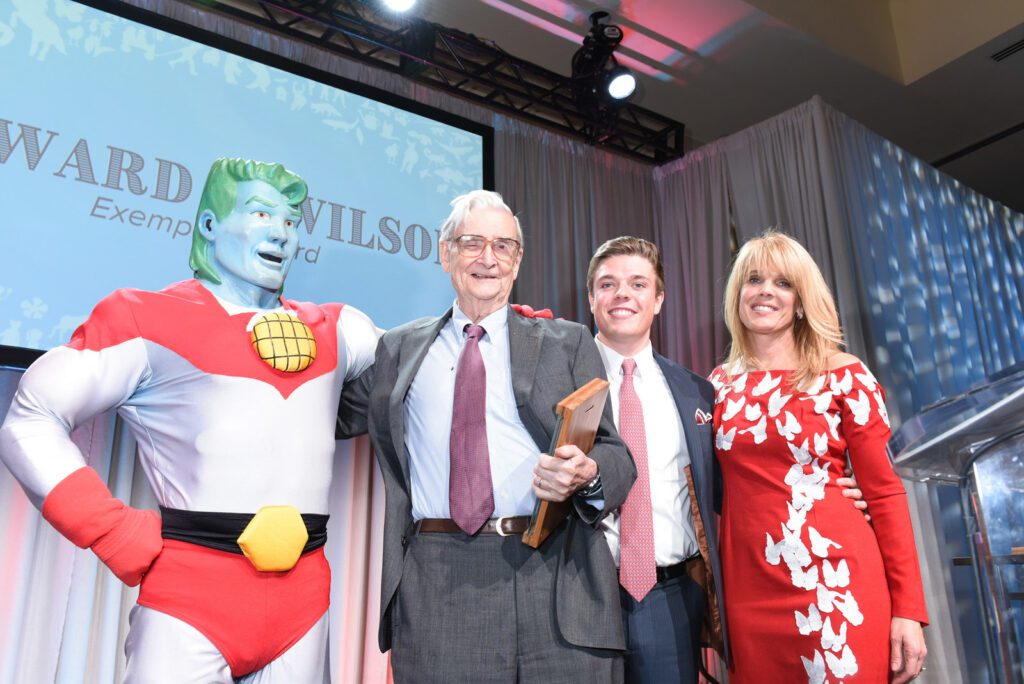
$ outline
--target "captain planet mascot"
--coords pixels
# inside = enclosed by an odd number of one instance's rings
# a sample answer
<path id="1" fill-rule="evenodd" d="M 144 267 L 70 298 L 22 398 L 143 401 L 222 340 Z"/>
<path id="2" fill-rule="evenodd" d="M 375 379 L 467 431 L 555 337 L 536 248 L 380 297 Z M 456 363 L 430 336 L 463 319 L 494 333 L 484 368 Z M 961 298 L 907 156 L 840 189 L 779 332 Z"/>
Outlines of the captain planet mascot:
<path id="1" fill-rule="evenodd" d="M 283 283 L 298 250 L 299 208 L 308 193 L 305 181 L 281 165 L 223 158 L 213 163 L 200 200 L 189 261 L 196 277 L 156 291 L 120 290 L 103 299 L 67 345 L 48 351 L 26 371 L 0 433 L 0 455 L 45 519 L 78 547 L 89 547 L 126 585 L 141 585 L 126 643 L 126 683 L 319 682 L 327 680 L 327 641 L 330 570 L 323 551 L 335 447 L 334 432 L 340 389 L 372 363 L 379 331 L 362 312 L 340 304 L 315 305 L 282 298 Z M 113 408 L 137 438 L 140 461 L 161 511 L 136 510 L 115 498 L 69 437 L 76 425 Z"/>

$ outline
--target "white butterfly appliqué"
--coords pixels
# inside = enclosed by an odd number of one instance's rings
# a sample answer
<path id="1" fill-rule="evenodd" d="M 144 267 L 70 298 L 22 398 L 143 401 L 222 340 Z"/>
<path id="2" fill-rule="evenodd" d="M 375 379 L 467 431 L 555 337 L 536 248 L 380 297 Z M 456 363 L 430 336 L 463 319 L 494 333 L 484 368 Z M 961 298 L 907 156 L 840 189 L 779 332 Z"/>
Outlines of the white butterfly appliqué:
<path id="1" fill-rule="evenodd" d="M 779 542 L 775 542 L 770 533 L 766 531 L 766 545 L 765 554 L 767 562 L 772 565 L 775 566 L 779 565 L 781 558 L 781 554 L 784 543 L 784 540 L 780 540 Z"/>
<path id="2" fill-rule="evenodd" d="M 866 368 L 864 373 L 855 373 L 855 377 L 866 387 L 869 392 L 874 392 L 876 388 L 877 382 L 874 376 Z"/>
<path id="3" fill-rule="evenodd" d="M 879 392 L 874 392 L 873 395 L 877 403 L 878 409 L 881 417 L 887 427 L 891 427 L 886 407 L 885 406 L 883 398 Z"/>
<path id="4" fill-rule="evenodd" d="M 834 395 L 844 395 L 849 393 L 852 389 L 852 381 L 853 379 L 849 369 L 847 369 L 842 379 L 843 380 L 837 380 L 837 376 L 833 373 L 831 376 L 832 391 Z"/>
<path id="5" fill-rule="evenodd" d="M 766 372 L 764 378 L 753 388 L 752 393 L 753 396 L 761 396 L 775 389 L 780 384 L 782 377 L 772 378 L 771 372 Z"/>
<path id="6" fill-rule="evenodd" d="M 814 603 L 808 604 L 807 616 L 803 615 L 800 611 L 794 610 L 795 619 L 800 634 L 806 636 L 821 629 L 823 625 L 821 614 Z"/>
<path id="7" fill-rule="evenodd" d="M 790 411 L 785 411 L 785 424 L 778 419 L 775 421 L 777 429 L 780 435 L 784 437 L 787 441 L 791 441 L 795 439 L 796 435 L 802 432 L 802 426 L 796 418 Z"/>
<path id="8" fill-rule="evenodd" d="M 786 442 L 796 463 L 803 465 L 808 465 L 811 463 L 812 457 L 808 449 L 808 441 L 806 438 L 798 448 L 794 443 Z"/>
<path id="9" fill-rule="evenodd" d="M 768 407 L 768 413 L 769 417 L 774 417 L 778 415 L 781 410 L 792 396 L 793 395 L 782 395 L 781 389 L 777 389 L 769 396 Z"/>
<path id="10" fill-rule="evenodd" d="M 753 437 L 755 444 L 760 444 L 767 440 L 767 418 L 763 415 L 759 422 L 748 428 L 740 431 L 740 434 L 750 433 Z"/>
<path id="11" fill-rule="evenodd" d="M 824 585 L 818 583 L 816 596 L 818 609 L 823 613 L 831 613 L 837 609 L 847 621 L 854 626 L 858 626 L 863 623 L 864 617 L 860 610 L 858 604 L 851 591 L 847 590 L 844 594 L 827 589 Z"/>
<path id="12" fill-rule="evenodd" d="M 853 654 L 848 645 L 843 647 L 842 657 L 837 657 L 829 651 L 825 651 L 825 657 L 829 668 L 835 677 L 842 678 L 854 675 L 858 672 L 858 664 Z"/>
<path id="13" fill-rule="evenodd" d="M 723 451 L 727 451 L 731 450 L 737 430 L 736 426 L 726 432 L 724 431 L 721 425 L 716 433 L 716 449 Z"/>
<path id="14" fill-rule="evenodd" d="M 808 677 L 808 684 L 823 684 L 827 673 L 825 668 L 825 664 L 821 652 L 815 650 L 815 656 L 813 661 L 801 655 L 801 659 Z"/>
<path id="15" fill-rule="evenodd" d="M 794 586 L 807 590 L 814 589 L 818 583 L 819 574 L 817 566 L 812 566 L 805 570 L 791 565 L 789 567 L 791 575 L 791 581 Z"/>
<path id="16" fill-rule="evenodd" d="M 817 585 L 816 600 L 817 606 L 822 613 L 832 613 L 835 608 L 834 600 L 839 596 L 838 592 L 831 591 L 823 585 Z"/>
<path id="17" fill-rule="evenodd" d="M 849 589 L 844 594 L 840 595 L 836 592 L 831 599 L 833 603 L 847 621 L 854 626 L 858 626 L 863 623 L 864 617 L 859 609 L 859 605 Z"/>
<path id="18" fill-rule="evenodd" d="M 756 421 L 762 416 L 762 410 L 759 404 L 754 403 L 752 404 L 747 404 L 744 410 L 744 416 L 748 422 L 752 422 Z"/>
<path id="19" fill-rule="evenodd" d="M 798 532 L 792 531 L 784 525 L 779 525 L 782 529 L 782 559 L 791 569 L 794 567 L 806 567 L 811 564 L 811 554 L 807 553 L 807 548 L 801 540 Z"/>
<path id="20" fill-rule="evenodd" d="M 799 533 L 806 521 L 807 509 L 797 509 L 791 502 L 787 502 L 787 508 L 789 513 L 789 517 L 786 523 L 785 522 L 786 527 L 796 533 Z"/>
<path id="21" fill-rule="evenodd" d="M 785 478 L 785 483 L 791 487 L 793 505 L 800 510 L 812 506 L 814 501 L 824 499 L 824 488 L 828 480 L 827 471 L 830 465 L 828 462 L 823 463 L 818 459 L 813 459 L 810 466 L 811 472 L 805 473 L 802 466 L 795 464 L 791 467 Z"/>
<path id="22" fill-rule="evenodd" d="M 745 372 L 736 378 L 731 384 L 732 390 L 738 393 L 742 393 L 745 389 L 749 373 Z"/>
<path id="23" fill-rule="evenodd" d="M 826 412 L 830 406 L 833 398 L 832 393 L 823 393 L 825 394 L 803 396 L 799 399 L 803 401 L 813 401 L 815 413 L 822 414 Z"/>
<path id="24" fill-rule="evenodd" d="M 847 622 L 843 622 L 838 633 L 835 632 L 832 626 L 831 617 L 826 617 L 821 633 L 821 647 L 825 650 L 830 650 L 834 652 L 839 652 L 846 643 L 847 627 Z"/>
<path id="25" fill-rule="evenodd" d="M 828 436 L 824 433 L 817 433 L 813 436 L 814 442 L 814 452 L 820 457 L 824 456 L 828 450 Z"/>
<path id="26" fill-rule="evenodd" d="M 824 416 L 829 428 L 831 435 L 834 440 L 839 441 L 839 437 L 837 429 L 841 421 L 841 416 L 837 413 L 833 414 L 833 413 L 826 412 Z"/>
<path id="27" fill-rule="evenodd" d="M 867 424 L 870 415 L 871 405 L 870 400 L 863 390 L 858 390 L 858 398 L 854 399 L 851 395 L 846 397 L 846 403 L 850 408 L 853 414 L 853 418 L 855 423 L 862 426 Z"/>
<path id="28" fill-rule="evenodd" d="M 850 579 L 850 572 L 846 559 L 841 559 L 834 567 L 828 559 L 825 559 L 822 565 L 823 577 L 825 585 L 830 588 L 841 587 L 848 587 Z"/>
<path id="29" fill-rule="evenodd" d="M 728 399 L 726 401 L 726 407 L 723 412 L 721 420 L 726 421 L 730 420 L 738 413 L 745 403 L 745 397 L 741 395 L 739 399 L 735 401 Z"/>
<path id="30" fill-rule="evenodd" d="M 823 536 L 813 527 L 809 525 L 808 530 L 811 545 L 811 549 L 814 554 L 822 559 L 828 557 L 828 549 L 833 546 L 840 550 L 843 547 L 841 545 Z"/>

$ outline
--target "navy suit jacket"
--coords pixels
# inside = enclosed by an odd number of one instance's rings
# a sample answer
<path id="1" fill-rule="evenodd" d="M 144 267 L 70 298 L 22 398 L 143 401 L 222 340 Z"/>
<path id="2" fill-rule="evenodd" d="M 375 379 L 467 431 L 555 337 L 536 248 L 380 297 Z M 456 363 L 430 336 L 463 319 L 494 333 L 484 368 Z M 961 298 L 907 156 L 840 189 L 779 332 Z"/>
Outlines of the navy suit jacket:
<path id="1" fill-rule="evenodd" d="M 698 424 L 696 416 L 698 409 L 710 417 L 714 411 L 714 387 L 710 382 L 667 358 L 655 352 L 654 357 L 662 371 L 676 404 L 681 421 L 691 462 L 691 469 L 697 505 L 704 527 L 714 589 L 720 611 L 722 633 L 727 661 L 729 654 L 727 629 L 725 619 L 716 517 L 717 502 L 721 500 L 721 477 L 713 448 L 713 422 L 709 418 L 704 424 Z"/>

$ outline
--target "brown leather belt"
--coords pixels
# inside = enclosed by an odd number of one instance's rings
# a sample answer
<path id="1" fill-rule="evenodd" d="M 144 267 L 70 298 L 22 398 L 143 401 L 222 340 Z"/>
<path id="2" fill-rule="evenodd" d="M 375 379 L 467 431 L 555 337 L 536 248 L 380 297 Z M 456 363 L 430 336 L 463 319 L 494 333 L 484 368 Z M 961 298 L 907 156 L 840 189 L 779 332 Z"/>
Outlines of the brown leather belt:
<path id="1" fill-rule="evenodd" d="M 521 535 L 528 529 L 530 516 L 507 516 L 502 518 L 491 519 L 486 522 L 477 534 L 495 534 L 503 536 Z M 419 533 L 465 533 L 452 519 L 444 519 L 426 518 L 416 522 L 415 531 Z"/>

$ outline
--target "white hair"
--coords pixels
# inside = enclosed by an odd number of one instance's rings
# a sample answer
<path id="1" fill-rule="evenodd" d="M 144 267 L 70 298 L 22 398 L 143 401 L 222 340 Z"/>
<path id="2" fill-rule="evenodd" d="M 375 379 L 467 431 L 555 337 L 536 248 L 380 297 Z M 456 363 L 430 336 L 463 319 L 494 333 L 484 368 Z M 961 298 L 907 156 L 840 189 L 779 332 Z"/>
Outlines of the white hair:
<path id="1" fill-rule="evenodd" d="M 486 190 L 474 190 L 453 199 L 450 204 L 452 210 L 441 226 L 440 240 L 450 242 L 454 235 L 456 228 L 463 224 L 471 211 L 478 208 L 493 208 L 502 209 L 512 214 L 516 227 L 518 241 L 523 245 L 523 234 L 519 219 L 514 214 L 504 201 L 499 193 Z"/>

